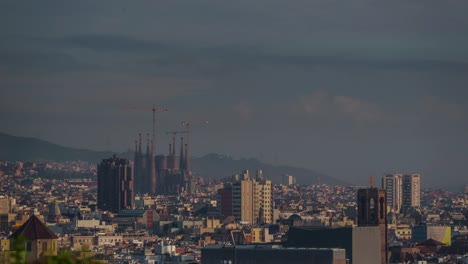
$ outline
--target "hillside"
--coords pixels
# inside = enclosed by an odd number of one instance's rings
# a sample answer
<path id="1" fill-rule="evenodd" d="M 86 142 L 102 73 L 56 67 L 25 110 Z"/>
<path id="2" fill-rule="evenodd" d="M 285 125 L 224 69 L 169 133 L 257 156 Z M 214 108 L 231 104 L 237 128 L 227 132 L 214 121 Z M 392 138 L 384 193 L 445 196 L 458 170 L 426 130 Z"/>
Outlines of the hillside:
<path id="1" fill-rule="evenodd" d="M 13 161 L 24 161 L 28 160 L 32 161 L 43 160 L 66 161 L 75 160 L 80 160 L 92 162 L 98 162 L 101 158 L 111 156 L 112 152 L 102 152 L 70 148 L 62 146 L 38 139 L 35 138 L 19 137 L 6 134 L 0 132 L 0 160 Z"/>
<path id="2" fill-rule="evenodd" d="M 298 183 L 303 184 L 323 183 L 332 184 L 346 185 L 346 183 L 335 178 L 306 169 L 287 166 L 277 166 L 265 163 L 253 158 L 249 159 L 234 159 L 228 156 L 217 154 L 209 154 L 202 157 L 192 157 L 192 169 L 194 174 L 203 176 L 207 178 L 221 179 L 234 174 L 240 174 L 244 169 L 248 169 L 254 176 L 257 169 L 262 169 L 265 175 L 276 183 L 281 183 L 281 175 L 288 174 L 295 176 Z M 11 161 L 33 161 L 46 160 L 63 161 L 80 160 L 98 163 L 103 158 L 110 157 L 113 153 L 108 151 L 104 152 L 70 148 L 51 143 L 46 141 L 34 138 L 19 137 L 6 134 L 0 132 L 0 160 Z M 119 156 L 132 158 L 133 154 L 128 152 L 118 154 Z"/>
<path id="3" fill-rule="evenodd" d="M 240 174 L 244 169 L 248 169 L 252 177 L 255 175 L 256 170 L 262 169 L 264 175 L 270 179 L 275 183 L 281 183 L 281 176 L 285 174 L 293 175 L 299 184 L 310 184 L 321 183 L 341 185 L 348 185 L 348 184 L 340 180 L 331 177 L 308 169 L 289 166 L 277 166 L 265 163 L 253 158 L 247 159 L 234 159 L 231 157 L 212 153 L 201 157 L 192 159 L 192 171 L 197 175 L 201 175 L 208 178 L 213 178 L 220 179 L 235 174 Z"/>

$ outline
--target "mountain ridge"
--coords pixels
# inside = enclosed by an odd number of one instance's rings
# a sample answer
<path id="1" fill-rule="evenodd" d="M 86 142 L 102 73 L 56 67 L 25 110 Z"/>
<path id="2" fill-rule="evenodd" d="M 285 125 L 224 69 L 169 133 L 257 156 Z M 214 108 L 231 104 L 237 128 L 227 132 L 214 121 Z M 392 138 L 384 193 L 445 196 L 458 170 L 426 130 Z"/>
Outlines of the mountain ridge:
<path id="1" fill-rule="evenodd" d="M 200 157 L 192 157 L 191 161 L 193 174 L 202 176 L 206 178 L 221 179 L 234 174 L 239 174 L 246 169 L 254 175 L 256 170 L 261 169 L 265 175 L 275 183 L 280 183 L 282 175 L 288 174 L 294 176 L 299 184 L 312 184 L 321 183 L 341 185 L 349 185 L 346 182 L 308 169 L 284 165 L 274 165 L 266 163 L 254 158 L 245 158 L 235 159 L 231 156 L 214 153 L 210 153 Z M 36 138 L 15 136 L 0 132 L 0 160 L 11 161 L 37 161 L 44 160 L 63 161 L 80 160 L 97 163 L 102 159 L 112 156 L 114 153 L 120 156 L 133 159 L 133 153 L 129 152 L 119 153 L 108 151 L 97 151 L 67 147 Z"/>

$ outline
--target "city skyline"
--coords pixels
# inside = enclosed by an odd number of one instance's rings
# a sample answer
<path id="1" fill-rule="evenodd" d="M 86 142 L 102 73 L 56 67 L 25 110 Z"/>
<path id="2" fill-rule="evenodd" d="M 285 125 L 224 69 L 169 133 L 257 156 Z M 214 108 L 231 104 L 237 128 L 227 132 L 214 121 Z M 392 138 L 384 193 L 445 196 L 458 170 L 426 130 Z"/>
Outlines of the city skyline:
<path id="1" fill-rule="evenodd" d="M 468 19 L 464 13 L 468 4 L 432 1 L 377 3 L 370 0 L 358 0 L 351 3 L 319 0 L 290 4 L 274 1 L 223 3 L 204 1 L 189 3 L 184 1 L 127 3 L 123 1 L 82 1 L 63 5 L 50 1 L 26 3 L 7 1 L 0 4 L 0 32 L 3 36 L 0 46 L 0 82 L 2 89 L 0 104 L 0 120 L 3 132 L 15 135 L 36 137 L 66 146 L 103 150 L 122 151 L 133 148 L 135 134 L 151 132 L 151 112 L 127 110 L 124 106 L 163 107 L 169 110 L 157 116 L 157 153 L 165 152 L 169 140 L 164 131 L 182 129 L 180 122 L 186 120 L 210 120 L 209 126 L 193 127 L 191 152 L 196 156 L 214 152 L 239 157 L 256 157 L 267 162 L 309 168 L 349 182 L 365 184 L 369 175 L 404 172 L 421 174 L 425 183 L 443 186 L 466 184 L 467 114 L 468 55 L 466 51 Z"/>

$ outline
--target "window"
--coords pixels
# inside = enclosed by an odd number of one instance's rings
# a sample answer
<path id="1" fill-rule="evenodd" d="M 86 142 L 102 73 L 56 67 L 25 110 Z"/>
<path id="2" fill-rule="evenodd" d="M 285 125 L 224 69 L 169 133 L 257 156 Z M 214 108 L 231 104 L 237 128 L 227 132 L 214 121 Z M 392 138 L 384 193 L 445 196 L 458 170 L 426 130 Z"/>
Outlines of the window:
<path id="1" fill-rule="evenodd" d="M 49 243 L 45 242 L 43 243 L 42 244 L 42 250 L 43 254 L 45 252 L 47 252 L 47 244 Z"/>

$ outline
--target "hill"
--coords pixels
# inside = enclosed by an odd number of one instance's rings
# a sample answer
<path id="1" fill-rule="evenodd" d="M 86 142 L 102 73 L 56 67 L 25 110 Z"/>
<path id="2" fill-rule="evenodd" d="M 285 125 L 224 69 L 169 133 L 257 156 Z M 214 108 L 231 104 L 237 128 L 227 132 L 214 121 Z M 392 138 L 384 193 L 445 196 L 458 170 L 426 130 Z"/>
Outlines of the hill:
<path id="1" fill-rule="evenodd" d="M 46 160 L 63 161 L 80 160 L 92 162 L 97 162 L 104 157 L 112 156 L 112 152 L 103 152 L 70 148 L 51 143 L 40 139 L 14 136 L 3 133 L 0 133 L 0 160 L 11 161 L 31 161 Z"/>
<path id="2" fill-rule="evenodd" d="M 207 178 L 221 179 L 234 174 L 240 174 L 243 170 L 248 169 L 251 176 L 255 176 L 255 170 L 262 169 L 264 175 L 270 179 L 275 183 L 281 183 L 281 177 L 286 174 L 293 175 L 299 184 L 308 184 L 323 183 L 337 185 L 348 185 L 347 183 L 324 174 L 319 173 L 308 169 L 289 166 L 278 166 L 265 163 L 253 158 L 247 159 L 235 159 L 231 157 L 218 154 L 212 153 L 202 157 L 192 158 L 192 170 L 194 174 L 203 176 Z"/>
<path id="3" fill-rule="evenodd" d="M 262 169 L 265 176 L 269 178 L 276 183 L 281 183 L 281 175 L 288 174 L 295 176 L 299 184 L 306 184 L 323 183 L 330 184 L 347 185 L 347 183 L 323 174 L 318 173 L 307 169 L 288 166 L 277 166 L 265 163 L 253 158 L 247 159 L 234 159 L 228 156 L 217 154 L 209 154 L 202 157 L 193 157 L 191 162 L 194 174 L 202 176 L 206 178 L 221 179 L 234 174 L 240 174 L 243 170 L 247 169 L 255 176 L 255 170 Z M 35 138 L 21 137 L 0 133 L 0 160 L 11 161 L 37 161 L 44 160 L 65 161 L 80 160 L 97 163 L 103 158 L 110 157 L 114 153 L 109 151 L 95 151 L 83 149 L 78 149 L 66 147 Z M 133 153 L 126 152 L 117 154 L 122 157 L 133 158 Z"/>

